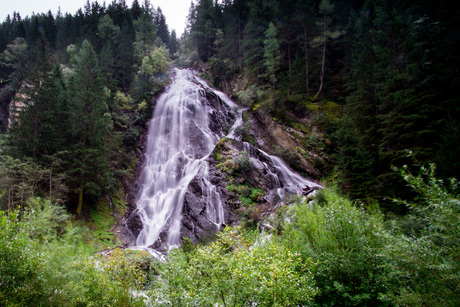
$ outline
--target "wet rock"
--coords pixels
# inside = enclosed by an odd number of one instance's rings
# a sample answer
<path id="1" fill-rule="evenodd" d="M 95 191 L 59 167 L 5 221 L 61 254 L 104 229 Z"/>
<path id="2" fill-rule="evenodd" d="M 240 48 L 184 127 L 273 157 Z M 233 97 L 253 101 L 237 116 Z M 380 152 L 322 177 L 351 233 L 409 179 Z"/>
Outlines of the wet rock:
<path id="1" fill-rule="evenodd" d="M 132 212 L 126 222 L 126 224 L 128 228 L 134 237 L 137 238 L 137 237 L 142 229 L 143 229 L 143 225 L 140 217 L 137 210 L 136 210 Z"/>
<path id="2" fill-rule="evenodd" d="M 164 242 L 167 242 L 167 234 L 165 231 L 161 232 L 159 238 L 151 245 L 147 247 L 157 250 L 156 251 L 160 253 L 164 253 L 167 252 L 167 244 Z"/>
<path id="3" fill-rule="evenodd" d="M 307 196 L 313 192 L 319 189 L 319 187 L 315 186 L 309 187 L 311 186 L 305 186 L 302 191 L 302 194 L 305 196 Z"/>
<path id="4" fill-rule="evenodd" d="M 299 190 L 294 192 L 302 193 L 302 183 L 292 184 L 292 178 L 288 187 L 283 186 L 282 173 L 272 166 L 273 160 L 255 147 L 240 141 L 228 139 L 219 142 L 213 152 L 208 156 L 206 161 L 210 167 L 202 165 L 196 177 L 191 180 L 184 194 L 180 194 L 176 199 L 183 196 L 183 202 L 177 205 L 174 214 L 180 210 L 181 214 L 180 234 L 181 238 L 188 237 L 193 243 L 202 240 L 219 230 L 219 224 L 232 225 L 237 224 L 241 214 L 258 221 L 262 217 L 269 212 L 274 211 L 281 198 L 279 191 L 292 186 Z M 235 119 L 235 115 L 216 93 L 200 85 L 199 94 L 199 102 L 204 109 L 200 109 L 200 105 L 190 105 L 187 110 L 189 118 L 208 116 L 208 127 L 204 127 L 198 122 L 190 122 L 183 126 L 189 133 L 177 142 L 187 139 L 187 147 L 183 148 L 180 154 L 185 153 L 183 160 L 178 160 L 177 165 L 176 177 L 180 177 L 185 169 L 184 165 L 189 162 L 187 156 L 197 159 L 202 159 L 208 155 L 211 147 L 207 133 L 211 130 L 214 134 L 212 138 L 225 136 Z M 274 145 L 278 145 L 289 150 L 296 152 L 296 144 L 282 128 L 261 114 L 251 112 L 252 122 L 251 135 L 259 146 L 266 151 L 270 151 Z M 177 233 L 168 240 L 169 224 L 164 226 L 159 239 L 150 247 L 159 251 L 167 250 L 166 242 L 172 241 L 177 242 Z M 143 227 L 139 216 L 135 210 L 128 219 L 127 224 L 134 236 L 138 236 Z M 222 202 L 223 214 L 223 220 L 216 220 L 214 216 L 221 216 L 213 212 L 216 201 Z M 245 186 L 244 197 L 254 203 L 244 205 L 239 190 L 229 189 L 230 186 L 238 187 Z M 315 173 L 315 169 L 299 154 L 299 158 L 309 173 Z M 167 142 L 176 142 L 176 138 Z M 304 189 L 305 194 L 310 190 Z M 299 182 L 303 182 L 300 177 Z"/>
<path id="5" fill-rule="evenodd" d="M 297 151 L 297 147 L 302 146 L 286 132 L 281 125 L 277 123 L 267 115 L 256 111 L 254 112 L 247 112 L 251 118 L 252 126 L 250 132 L 258 146 L 263 150 L 267 152 L 272 152 L 276 146 L 283 149 L 286 152 L 291 154 L 289 164 L 296 165 L 298 169 L 314 178 L 319 178 L 321 175 L 320 171 L 313 166 L 310 162 Z"/>
<path id="6" fill-rule="evenodd" d="M 207 153 L 208 150 L 206 137 L 199 127 L 197 127 L 196 124 L 192 123 L 188 126 L 189 134 L 190 147 L 187 149 L 186 154 L 191 156 L 196 159 L 200 159 L 204 157 Z"/>
<path id="7" fill-rule="evenodd" d="M 207 206 L 212 204 L 207 202 L 208 195 L 208 191 L 202 189 L 202 183 L 199 183 L 203 178 L 194 178 L 190 183 L 187 191 L 184 197 L 184 202 L 182 210 L 182 219 L 181 236 L 189 237 L 192 242 L 196 242 L 206 236 L 211 231 L 218 231 L 216 225 L 209 220 L 207 214 Z"/>

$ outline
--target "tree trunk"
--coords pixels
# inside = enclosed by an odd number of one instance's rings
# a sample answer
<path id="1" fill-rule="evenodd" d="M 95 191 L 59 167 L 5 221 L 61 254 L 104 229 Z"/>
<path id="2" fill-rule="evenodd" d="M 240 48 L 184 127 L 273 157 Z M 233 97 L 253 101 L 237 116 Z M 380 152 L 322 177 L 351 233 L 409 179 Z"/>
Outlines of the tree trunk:
<path id="1" fill-rule="evenodd" d="M 241 25 L 240 16 L 238 13 L 238 50 L 239 68 L 240 72 L 242 69 L 242 60 L 241 43 Z"/>
<path id="2" fill-rule="evenodd" d="M 322 91 L 324 82 L 325 67 L 326 47 L 327 36 L 326 31 L 327 30 L 326 25 L 326 17 L 324 14 L 324 21 L 323 26 L 324 36 L 322 60 L 322 66 L 320 76 L 320 86 L 317 93 L 315 95 L 313 99 L 313 100 L 317 100 Z"/>
<path id="3" fill-rule="evenodd" d="M 305 24 L 304 31 L 304 36 L 305 54 L 305 64 L 306 82 L 306 86 L 307 96 L 310 96 L 309 79 L 309 68 L 308 49 L 308 38 L 307 34 L 308 30 L 308 28 Z"/>
<path id="4" fill-rule="evenodd" d="M 291 87 L 290 87 L 292 83 L 292 76 L 291 59 L 291 45 L 292 44 L 288 43 L 288 61 L 289 77 L 288 92 L 288 96 L 291 96 Z"/>
<path id="5" fill-rule="evenodd" d="M 51 163 L 49 178 L 49 197 L 50 201 L 52 200 L 51 195 L 52 197 L 52 170 L 53 164 Z"/>
<path id="6" fill-rule="evenodd" d="M 11 195 L 12 194 L 11 191 L 11 186 L 9 186 L 8 189 L 8 212 L 10 211 L 12 206 Z"/>
<path id="7" fill-rule="evenodd" d="M 79 198 L 77 210 L 77 215 L 80 216 L 81 214 L 82 205 L 83 201 L 83 186 L 81 185 L 79 189 Z"/>
<path id="8" fill-rule="evenodd" d="M 221 290 L 220 292 L 222 301 L 224 306 L 225 307 L 227 306 L 225 299 L 225 297 L 223 291 Z"/>
<path id="9" fill-rule="evenodd" d="M 34 106 L 34 122 L 33 127 L 34 125 L 33 140 L 33 158 L 36 159 L 37 153 L 36 154 L 37 149 L 36 148 L 37 142 L 38 124 L 38 116 L 35 104 Z"/>

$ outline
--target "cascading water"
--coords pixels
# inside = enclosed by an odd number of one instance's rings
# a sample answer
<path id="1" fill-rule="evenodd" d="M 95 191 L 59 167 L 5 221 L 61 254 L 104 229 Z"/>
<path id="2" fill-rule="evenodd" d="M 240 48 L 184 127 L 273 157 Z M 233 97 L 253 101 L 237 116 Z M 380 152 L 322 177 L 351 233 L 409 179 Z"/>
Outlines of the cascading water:
<path id="1" fill-rule="evenodd" d="M 211 89 L 205 81 L 195 76 L 192 71 L 175 69 L 173 82 L 157 102 L 153 116 L 149 124 L 149 130 L 144 167 L 139 180 L 140 188 L 138 196 L 136 213 L 143 226 L 136 240 L 137 248 L 160 247 L 170 249 L 180 245 L 184 202 L 188 202 L 186 196 L 191 186 L 201 194 L 199 201 L 205 209 L 199 212 L 200 216 L 205 216 L 207 227 L 213 227 L 212 231 L 218 231 L 225 220 L 222 200 L 217 188 L 210 180 L 208 159 L 220 137 L 237 138 L 234 131 L 237 126 L 242 124 L 241 111 L 225 94 Z M 257 162 L 265 169 L 265 173 L 273 179 L 275 193 L 282 199 L 286 193 L 301 193 L 303 186 L 319 186 L 290 170 L 282 160 L 245 143 L 243 148 L 254 160 L 258 154 L 265 162 Z M 211 104 L 208 95 L 213 96 L 218 103 Z M 230 132 L 224 130 L 232 125 Z M 235 121 L 234 110 L 238 115 Z"/>
<path id="2" fill-rule="evenodd" d="M 260 164 L 266 175 L 271 181 L 273 185 L 273 191 L 281 201 L 287 194 L 298 194 L 307 187 L 311 192 L 321 187 L 320 185 L 303 177 L 291 170 L 283 160 L 278 157 L 270 155 L 262 150 L 255 147 L 248 143 L 244 142 L 243 144 L 243 148 L 250 158 L 254 165 Z"/>
<path id="3" fill-rule="evenodd" d="M 166 93 L 162 95 L 158 101 L 152 118 L 150 122 L 145 164 L 140 178 L 141 188 L 137 203 L 137 209 L 143 225 L 143 229 L 138 236 L 136 242 L 137 246 L 148 247 L 157 241 L 161 234 L 167 241 L 162 243 L 170 248 L 176 246 L 180 243 L 180 232 L 182 205 L 189 183 L 196 177 L 200 178 L 200 187 L 208 194 L 206 207 L 208 218 L 218 230 L 224 220 L 221 200 L 215 188 L 209 181 L 208 166 L 206 159 L 221 136 L 210 130 L 209 113 L 212 111 L 207 103 L 205 90 L 200 86 L 196 84 L 197 80 L 192 71 L 176 69 L 174 79 Z"/>

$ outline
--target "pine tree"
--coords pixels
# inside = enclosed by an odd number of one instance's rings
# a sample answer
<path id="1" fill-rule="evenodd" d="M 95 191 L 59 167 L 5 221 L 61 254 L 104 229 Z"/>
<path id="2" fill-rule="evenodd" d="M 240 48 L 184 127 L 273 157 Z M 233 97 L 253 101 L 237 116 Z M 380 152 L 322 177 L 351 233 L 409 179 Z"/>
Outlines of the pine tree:
<path id="1" fill-rule="evenodd" d="M 277 71 L 278 71 L 281 59 L 281 54 L 279 48 L 279 44 L 277 38 L 276 39 L 277 33 L 277 29 L 271 21 L 265 35 L 266 39 L 264 41 L 264 65 L 267 70 L 267 76 L 271 84 L 272 94 L 273 101 L 275 101 L 275 96 L 277 77 Z"/>
<path id="2" fill-rule="evenodd" d="M 84 194 L 95 194 L 106 189 L 110 174 L 109 165 L 109 149 L 105 140 L 109 132 L 110 122 L 110 116 L 107 112 L 108 108 L 105 102 L 103 83 L 98 65 L 97 57 L 90 43 L 85 39 L 75 59 L 75 72 L 69 81 L 70 111 L 69 116 L 72 142 L 69 160 L 69 173 L 73 187 L 77 189 L 79 196 L 77 214 L 81 213 Z"/>
<path id="3" fill-rule="evenodd" d="M 244 66 L 247 68 L 246 72 L 250 75 L 257 77 L 263 73 L 263 40 L 266 28 L 260 24 L 250 20 L 246 25 L 244 29 L 244 36 L 242 44 L 244 50 L 243 55 Z"/>
<path id="4" fill-rule="evenodd" d="M 162 40 L 163 44 L 168 45 L 170 40 L 170 36 L 168 27 L 166 23 L 166 19 L 162 12 L 160 8 L 158 8 L 157 11 L 155 18 L 155 24 L 157 27 L 158 31 L 157 36 Z"/>
<path id="5" fill-rule="evenodd" d="M 320 75 L 320 81 L 319 88 L 313 99 L 314 100 L 318 99 L 322 92 L 324 85 L 326 58 L 327 43 L 330 38 L 334 39 L 341 35 L 339 31 L 332 32 L 329 28 L 330 20 L 330 16 L 334 10 L 334 4 L 331 4 L 329 0 L 321 0 L 319 7 L 319 11 L 322 16 L 322 36 L 316 37 L 314 41 L 317 45 L 317 46 L 322 45 L 322 55 Z"/>
<path id="6" fill-rule="evenodd" d="M 168 47 L 169 50 L 171 55 L 173 55 L 178 51 L 179 47 L 179 43 L 176 36 L 176 31 L 172 29 L 169 42 Z"/>
<path id="7" fill-rule="evenodd" d="M 201 60 L 206 61 L 215 54 L 214 46 L 215 36 L 217 28 L 216 25 L 216 21 L 214 11 L 215 8 L 212 0 L 200 0 L 199 4 L 197 5 L 196 10 L 195 19 L 192 25 L 191 33 L 196 44 L 199 56 L 200 56 Z"/>
<path id="8" fill-rule="evenodd" d="M 31 50 L 31 57 L 35 60 L 28 64 L 28 70 L 24 81 L 15 102 L 18 109 L 17 114 L 13 114 L 9 143 L 16 156 L 27 156 L 35 159 L 39 159 L 43 153 L 40 136 L 45 115 L 45 106 L 49 97 L 42 91 L 43 83 L 48 79 L 48 75 L 51 70 L 50 56 L 48 46 L 43 34 L 38 40 L 37 45 Z"/>
<path id="9" fill-rule="evenodd" d="M 42 110 L 43 112 L 41 130 L 39 139 L 44 157 L 55 155 L 63 151 L 67 150 L 67 142 L 69 135 L 68 104 L 69 100 L 65 83 L 60 65 L 56 64 L 51 72 L 49 72 L 40 89 L 43 106 Z"/>

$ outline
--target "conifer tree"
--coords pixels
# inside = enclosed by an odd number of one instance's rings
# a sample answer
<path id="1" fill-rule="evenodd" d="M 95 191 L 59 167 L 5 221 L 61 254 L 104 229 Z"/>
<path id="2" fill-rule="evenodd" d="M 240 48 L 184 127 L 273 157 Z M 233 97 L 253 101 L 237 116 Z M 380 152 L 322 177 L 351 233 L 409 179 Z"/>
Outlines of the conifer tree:
<path id="1" fill-rule="evenodd" d="M 266 29 L 264 26 L 251 20 L 245 25 L 244 31 L 244 36 L 242 44 L 244 52 L 243 53 L 243 60 L 248 74 L 258 77 L 263 71 L 263 40 Z"/>
<path id="2" fill-rule="evenodd" d="M 275 102 L 275 94 L 277 78 L 276 74 L 279 68 L 281 58 L 281 54 L 279 49 L 279 45 L 278 41 L 276 37 L 277 33 L 277 29 L 271 21 L 265 34 L 266 38 L 264 41 L 264 65 L 267 70 L 267 76 L 271 84 L 271 88 L 273 97 L 272 97 Z"/>
<path id="3" fill-rule="evenodd" d="M 30 63 L 26 75 L 27 75 L 15 100 L 15 104 L 17 109 L 11 120 L 12 125 L 9 137 L 9 144 L 15 155 L 19 157 L 24 156 L 32 157 L 35 159 L 39 159 L 43 152 L 40 140 L 42 125 L 46 113 L 44 109 L 48 99 L 42 89 L 43 83 L 48 79 L 48 75 L 51 70 L 50 56 L 48 47 L 44 35 L 38 39 L 38 43 L 32 50 L 31 54 L 34 61 Z"/>
<path id="4" fill-rule="evenodd" d="M 70 109 L 69 117 L 70 123 L 72 142 L 69 160 L 69 173 L 73 187 L 77 189 L 79 196 L 77 214 L 81 213 L 84 193 L 93 194 L 105 189 L 110 175 L 109 164 L 109 149 L 105 141 L 109 132 L 110 116 L 104 95 L 104 87 L 99 68 L 96 54 L 89 42 L 85 40 L 75 58 L 74 73 L 69 81 Z"/>
<path id="5" fill-rule="evenodd" d="M 162 40 L 163 44 L 168 45 L 170 40 L 170 36 L 168 27 L 166 23 L 166 19 L 160 8 L 158 8 L 157 11 L 155 18 L 155 23 L 157 27 L 158 31 L 158 37 Z"/>
<path id="6" fill-rule="evenodd" d="M 330 16 L 333 12 L 335 6 L 328 0 L 321 0 L 319 7 L 319 11 L 322 16 L 322 35 L 318 37 L 312 42 L 318 46 L 322 45 L 322 51 L 320 77 L 320 81 L 319 88 L 313 99 L 314 101 L 321 95 L 324 85 L 326 58 L 327 43 L 330 38 L 334 39 L 340 36 L 340 32 L 338 31 L 332 32 L 329 28 L 330 20 Z"/>

